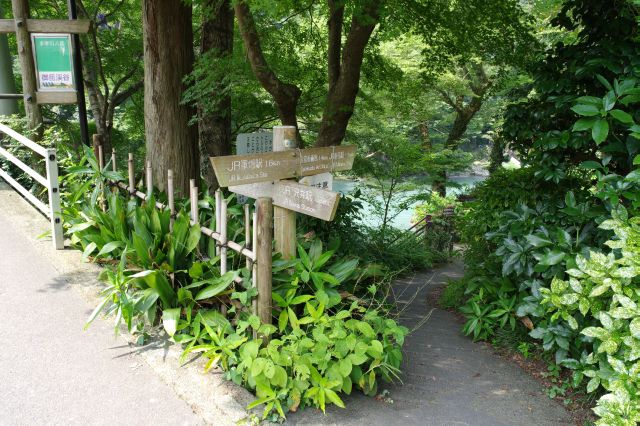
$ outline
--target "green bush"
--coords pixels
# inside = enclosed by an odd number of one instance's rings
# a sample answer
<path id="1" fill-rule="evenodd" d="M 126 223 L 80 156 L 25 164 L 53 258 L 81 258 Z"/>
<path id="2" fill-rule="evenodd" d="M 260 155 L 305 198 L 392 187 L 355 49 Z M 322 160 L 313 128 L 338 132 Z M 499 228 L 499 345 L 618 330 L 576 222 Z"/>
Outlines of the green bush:
<path id="1" fill-rule="evenodd" d="M 465 299 L 466 282 L 462 279 L 457 280 L 449 281 L 443 289 L 438 302 L 443 307 L 449 309 L 455 308 L 459 308 L 462 304 Z"/>
<path id="2" fill-rule="evenodd" d="M 554 46 L 541 69 L 536 71 L 535 89 L 527 100 L 511 107 L 505 121 L 505 137 L 526 165 L 521 171 L 501 171 L 476 189 L 476 201 L 469 204 L 459 224 L 462 239 L 470 245 L 465 257 L 468 269 L 465 331 L 477 338 L 491 339 L 497 326 L 508 325 L 513 318 L 526 317 L 534 327 L 529 334 L 558 365 L 574 370 L 571 386 L 581 386 L 587 377 L 586 391 L 605 392 L 594 409 L 601 425 L 632 425 L 639 421 L 638 358 L 635 308 L 638 301 L 638 216 L 640 205 L 639 151 L 640 129 L 637 123 L 637 105 L 640 101 L 640 70 L 637 66 L 640 51 L 634 34 L 637 30 L 637 7 L 628 2 L 610 4 L 589 0 L 567 0 L 556 22 L 567 29 L 578 29 L 575 44 Z"/>
<path id="3" fill-rule="evenodd" d="M 613 217 L 601 223 L 600 228 L 614 231 L 615 238 L 606 242 L 607 252 L 590 251 L 586 256 L 577 255 L 574 267 L 566 271 L 568 279 L 554 278 L 549 289 L 542 289 L 543 303 L 551 320 L 565 320 L 573 330 L 581 335 L 577 340 L 584 340 L 588 354 L 578 359 L 566 359 L 565 364 L 575 369 L 574 375 L 580 380 L 585 376 L 590 379 L 586 388 L 590 393 L 602 385 L 608 393 L 599 400 L 595 411 L 601 418 L 599 424 L 619 424 L 634 425 L 640 422 L 640 282 L 640 217 L 629 218 L 626 209 L 621 207 L 613 212 Z"/>
<path id="4" fill-rule="evenodd" d="M 206 368 L 221 366 L 228 378 L 255 392 L 257 399 L 250 407 L 265 403 L 264 417 L 275 419 L 301 407 L 312 406 L 325 410 L 327 403 L 345 407 L 339 394 L 350 394 L 354 388 L 375 396 L 379 380 L 389 381 L 399 377 L 402 358 L 401 348 L 408 331 L 388 316 L 388 275 L 380 265 L 365 263 L 355 256 L 336 256 L 333 249 L 325 251 L 319 239 L 303 238 L 298 248 L 298 258 L 286 261 L 274 254 L 273 313 L 278 325 L 261 325 L 257 316 L 251 314 L 253 301 L 258 292 L 251 282 L 251 272 L 231 253 L 231 265 L 241 266 L 222 275 L 211 239 L 202 238 L 199 225 L 191 225 L 182 200 L 177 203 L 178 208 L 171 231 L 169 211 L 157 209 L 153 197 L 145 203 L 136 199 L 125 201 L 111 183 L 122 178 L 116 173 L 100 170 L 91 151 L 86 149 L 86 159 L 70 170 L 65 181 L 64 216 L 71 243 L 83 251 L 83 257 L 108 265 L 100 277 L 105 283 L 101 301 L 88 319 L 87 326 L 101 313 L 114 316 L 116 333 L 122 323 L 143 342 L 150 328 L 162 323 L 167 334 L 177 343 L 184 345 L 183 358 L 200 351 L 208 360 Z M 230 215 L 229 234 L 238 240 L 243 238 L 242 208 L 231 202 L 228 211 Z M 209 197 L 205 197 L 201 210 L 200 222 L 215 228 Z"/>

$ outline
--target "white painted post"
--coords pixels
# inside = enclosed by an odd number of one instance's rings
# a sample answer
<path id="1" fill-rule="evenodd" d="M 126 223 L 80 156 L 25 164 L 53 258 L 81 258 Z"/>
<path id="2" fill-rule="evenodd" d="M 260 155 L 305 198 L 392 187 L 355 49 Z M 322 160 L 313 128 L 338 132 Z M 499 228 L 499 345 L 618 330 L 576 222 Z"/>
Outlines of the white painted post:
<path id="1" fill-rule="evenodd" d="M 60 193 L 58 178 L 57 154 L 55 149 L 47 149 L 46 157 L 45 157 L 48 186 L 48 193 L 50 212 L 51 227 L 52 239 L 56 250 L 64 249 L 64 242 L 62 222 L 61 212 Z"/>
<path id="2" fill-rule="evenodd" d="M 168 203 L 170 211 L 170 231 L 173 231 L 175 213 L 174 190 L 174 183 L 173 170 L 169 169 L 168 172 L 167 185 L 167 189 Z"/>

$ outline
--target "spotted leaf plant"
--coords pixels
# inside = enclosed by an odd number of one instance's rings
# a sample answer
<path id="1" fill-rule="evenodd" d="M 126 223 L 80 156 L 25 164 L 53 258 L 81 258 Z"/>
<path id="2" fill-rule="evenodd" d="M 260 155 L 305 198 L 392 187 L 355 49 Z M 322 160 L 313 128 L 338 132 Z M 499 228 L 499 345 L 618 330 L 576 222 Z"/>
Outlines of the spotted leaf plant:
<path id="1" fill-rule="evenodd" d="M 554 279 L 550 289 L 544 291 L 544 303 L 553 314 L 552 318 L 566 321 L 574 330 L 578 330 L 586 342 L 590 344 L 591 351 L 580 364 L 580 368 L 588 379 L 587 390 L 592 393 L 602 387 L 605 392 L 594 410 L 600 416 L 597 425 L 634 425 L 640 422 L 640 217 L 629 218 L 626 210 L 621 205 L 612 213 L 612 218 L 604 221 L 599 228 L 612 231 L 615 237 L 606 243 L 610 250 L 608 253 L 591 252 L 588 257 L 576 256 L 576 268 L 567 270 L 568 280 Z"/>

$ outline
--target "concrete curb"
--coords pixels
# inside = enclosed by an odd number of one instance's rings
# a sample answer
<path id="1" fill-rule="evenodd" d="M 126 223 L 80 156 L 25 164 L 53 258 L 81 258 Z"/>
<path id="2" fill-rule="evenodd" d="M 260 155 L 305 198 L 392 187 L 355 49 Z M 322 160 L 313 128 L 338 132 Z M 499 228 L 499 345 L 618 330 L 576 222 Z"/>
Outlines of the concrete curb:
<path id="1" fill-rule="evenodd" d="M 205 423 L 215 425 L 232 425 L 252 423 L 257 411 L 249 412 L 244 408 L 256 398 L 245 389 L 224 379 L 222 370 L 216 369 L 204 374 L 204 359 L 196 358 L 181 366 L 179 360 L 182 351 L 179 346 L 168 341 L 163 332 L 151 338 L 150 342 L 144 346 L 136 346 L 126 334 L 121 334 L 118 338 L 126 342 L 131 348 L 132 353 L 140 356 L 162 380 L 200 416 Z M 98 292 L 104 287 L 96 280 L 101 270 L 98 265 L 82 262 L 80 251 L 68 248 L 64 250 L 53 250 L 51 238 L 37 239 L 38 235 L 50 230 L 50 225 L 47 219 L 17 193 L 0 180 L 0 209 L 4 217 L 13 224 L 15 230 L 24 235 L 39 255 L 48 260 L 59 273 L 60 279 L 66 281 L 71 288 L 82 295 L 92 310 L 99 302 Z"/>

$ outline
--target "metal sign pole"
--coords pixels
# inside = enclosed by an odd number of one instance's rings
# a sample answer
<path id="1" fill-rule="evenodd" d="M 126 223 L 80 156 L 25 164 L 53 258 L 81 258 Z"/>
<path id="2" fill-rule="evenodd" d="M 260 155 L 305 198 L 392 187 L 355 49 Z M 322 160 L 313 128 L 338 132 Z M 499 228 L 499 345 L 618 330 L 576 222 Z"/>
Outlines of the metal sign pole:
<path id="1" fill-rule="evenodd" d="M 87 113 L 85 97 L 84 83 L 82 69 L 82 61 L 80 49 L 80 40 L 78 34 L 72 34 L 73 58 L 73 64 L 75 79 L 77 93 L 78 111 L 81 137 L 82 143 L 87 146 L 90 146 Z M 76 0 L 68 0 L 68 15 L 70 20 L 76 20 L 77 18 Z"/>

